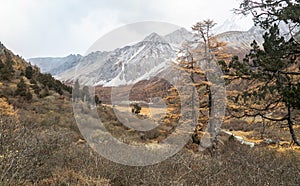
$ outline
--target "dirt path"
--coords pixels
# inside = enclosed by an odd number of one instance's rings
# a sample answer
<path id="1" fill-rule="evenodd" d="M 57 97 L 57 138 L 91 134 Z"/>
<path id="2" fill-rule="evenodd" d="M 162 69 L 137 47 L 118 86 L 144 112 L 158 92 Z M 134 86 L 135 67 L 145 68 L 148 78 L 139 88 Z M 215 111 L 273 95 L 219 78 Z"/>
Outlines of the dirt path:
<path id="1" fill-rule="evenodd" d="M 236 135 L 231 132 L 227 131 L 223 129 L 221 131 L 231 136 L 231 135 L 237 140 L 241 142 L 241 144 L 244 144 L 250 146 L 251 148 L 255 146 L 255 143 L 250 141 L 245 140 L 242 136 L 240 136 Z"/>

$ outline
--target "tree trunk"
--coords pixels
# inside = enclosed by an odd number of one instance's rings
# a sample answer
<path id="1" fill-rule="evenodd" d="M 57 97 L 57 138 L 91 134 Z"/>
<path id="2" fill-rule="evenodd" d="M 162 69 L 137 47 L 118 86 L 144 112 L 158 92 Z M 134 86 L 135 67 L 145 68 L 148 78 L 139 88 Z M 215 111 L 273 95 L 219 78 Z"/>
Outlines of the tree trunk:
<path id="1" fill-rule="evenodd" d="M 196 125 L 197 123 L 198 118 L 194 118 L 196 117 L 195 106 L 195 88 L 193 88 L 192 97 L 192 115 L 193 125 Z M 194 73 L 194 60 L 192 56 L 191 63 L 192 72 L 191 75 L 191 79 L 194 87 L 195 84 Z"/>
<path id="2" fill-rule="evenodd" d="M 295 132 L 293 126 L 293 122 L 291 118 L 291 109 L 289 105 L 288 108 L 288 116 L 287 121 L 288 119 L 288 125 L 290 132 L 290 133 L 292 137 L 292 139 L 296 145 L 300 146 L 300 142 L 298 140 Z"/>

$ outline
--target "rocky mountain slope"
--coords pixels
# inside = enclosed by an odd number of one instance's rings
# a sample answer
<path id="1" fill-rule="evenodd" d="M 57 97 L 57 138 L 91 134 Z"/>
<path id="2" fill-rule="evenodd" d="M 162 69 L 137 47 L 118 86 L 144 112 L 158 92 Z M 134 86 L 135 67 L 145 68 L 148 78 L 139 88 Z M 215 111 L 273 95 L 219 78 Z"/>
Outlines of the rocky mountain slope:
<path id="1" fill-rule="evenodd" d="M 141 79 L 153 76 L 169 65 L 167 64 L 176 58 L 176 52 L 174 48 L 183 40 L 192 38 L 192 34 L 184 29 L 181 29 L 167 35 L 167 37 L 163 37 L 155 33 L 152 33 L 143 40 L 135 44 L 116 49 L 110 52 L 94 52 L 82 58 L 78 66 L 74 66 L 56 76 L 59 79 L 69 82 L 74 78 L 74 73 L 76 70 L 76 77 L 80 79 L 83 84 L 113 86 L 128 84 L 133 83 Z M 177 35 L 182 35 L 179 41 Z M 168 42 L 169 41 L 173 41 L 174 45 Z M 185 35 L 180 33 L 187 33 Z"/>
<path id="2" fill-rule="evenodd" d="M 78 56 L 71 55 L 64 58 L 34 58 L 28 60 L 55 76 L 58 79 L 68 83 L 72 83 L 75 77 L 80 79 L 81 83 L 89 85 L 115 86 L 133 84 L 139 81 L 151 78 L 158 74 L 164 69 L 165 69 L 176 59 L 178 51 L 184 41 L 189 41 L 193 39 L 193 34 L 184 28 L 181 28 L 173 32 L 164 36 L 161 36 L 155 33 L 149 35 L 143 40 L 132 45 L 130 45 L 107 52 L 100 51 L 91 53 L 86 56 Z M 250 45 L 254 39 L 259 43 L 262 43 L 263 39 L 261 36 L 263 31 L 255 27 L 254 27 L 247 31 L 231 31 L 216 35 L 218 40 L 228 43 L 227 48 L 230 53 L 237 55 L 243 55 L 250 49 Z"/>

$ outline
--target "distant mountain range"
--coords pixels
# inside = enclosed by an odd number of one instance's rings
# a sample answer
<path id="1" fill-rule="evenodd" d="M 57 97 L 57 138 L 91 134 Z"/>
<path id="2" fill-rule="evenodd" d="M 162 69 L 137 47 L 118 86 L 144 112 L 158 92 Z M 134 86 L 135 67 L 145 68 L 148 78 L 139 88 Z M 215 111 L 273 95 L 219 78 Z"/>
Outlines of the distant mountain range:
<path id="1" fill-rule="evenodd" d="M 133 84 L 141 80 L 148 79 L 155 76 L 165 69 L 176 59 L 179 48 L 184 41 L 189 41 L 193 38 L 193 34 L 184 28 L 181 28 L 164 36 L 159 35 L 155 33 L 150 34 L 141 41 L 131 45 L 116 49 L 112 51 L 99 51 L 91 53 L 85 56 L 77 55 L 71 55 L 61 58 L 33 58 L 29 59 L 30 62 L 40 67 L 42 71 L 50 73 L 58 79 L 67 83 L 72 83 L 75 76 L 80 79 L 81 83 L 89 85 L 114 86 L 126 85 Z M 228 43 L 227 50 L 236 55 L 243 55 L 250 49 L 250 45 L 255 39 L 260 45 L 263 41 L 262 35 L 264 31 L 256 27 L 253 27 L 247 31 L 230 31 L 219 34 L 216 36 L 219 41 L 223 41 Z"/>
<path id="2" fill-rule="evenodd" d="M 76 55 L 72 54 L 65 57 L 41 57 L 28 59 L 28 61 L 35 65 L 37 65 L 41 70 L 41 72 L 46 73 L 51 73 L 52 75 L 56 75 L 70 68 L 71 67 L 76 66 L 83 56 L 82 56 L 78 54 Z"/>

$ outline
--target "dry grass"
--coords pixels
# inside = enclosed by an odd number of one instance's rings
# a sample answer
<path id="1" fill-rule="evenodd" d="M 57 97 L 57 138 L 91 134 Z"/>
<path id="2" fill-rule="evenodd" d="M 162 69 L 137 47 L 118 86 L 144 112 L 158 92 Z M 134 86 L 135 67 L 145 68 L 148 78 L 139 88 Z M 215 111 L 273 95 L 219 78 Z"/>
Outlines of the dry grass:
<path id="1" fill-rule="evenodd" d="M 297 185 L 300 181 L 299 173 L 300 157 L 298 152 L 289 148 L 279 151 L 261 146 L 250 148 L 234 141 L 229 141 L 227 136 L 222 136 L 223 145 L 219 144 L 217 148 L 195 153 L 187 149 L 183 149 L 177 154 L 161 163 L 145 167 L 133 167 L 117 164 L 102 157 L 92 150 L 84 141 L 78 144 L 78 140 L 82 138 L 74 121 L 70 102 L 61 103 L 57 100 L 52 100 L 50 105 L 47 99 L 24 106 L 20 113 L 22 119 L 19 124 L 9 120 L 2 123 L 0 131 L 6 131 L 0 138 L 0 177 L 3 185 L 121 185 Z M 105 122 L 115 136 L 130 142 L 134 140 L 154 142 L 148 138 L 161 137 L 163 131 L 155 131 L 143 140 L 139 134 L 125 128 L 115 117 L 112 109 L 104 106 L 99 106 L 99 115 Z M 238 134 L 250 137 L 255 131 L 246 132 L 242 130 Z M 100 129 L 95 126 L 95 133 Z M 194 144 L 194 148 L 198 147 Z"/>

